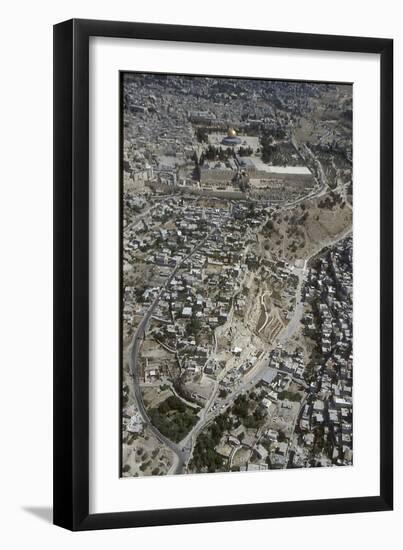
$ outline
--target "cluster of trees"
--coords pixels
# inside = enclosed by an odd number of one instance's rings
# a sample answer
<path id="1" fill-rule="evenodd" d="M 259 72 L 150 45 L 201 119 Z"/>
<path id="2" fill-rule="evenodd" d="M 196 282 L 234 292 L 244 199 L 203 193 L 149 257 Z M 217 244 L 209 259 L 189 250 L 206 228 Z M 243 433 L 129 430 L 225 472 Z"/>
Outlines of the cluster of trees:
<path id="1" fill-rule="evenodd" d="M 251 396 L 247 397 L 246 395 L 239 395 L 235 401 L 231 411 L 233 415 L 239 418 L 242 423 L 246 428 L 257 429 L 263 424 L 266 414 L 264 407 L 259 404 L 256 406 Z"/>
<path id="2" fill-rule="evenodd" d="M 214 450 L 219 443 L 225 433 L 230 433 L 230 431 L 242 423 L 247 428 L 256 429 L 262 426 L 266 415 L 265 409 L 260 403 L 256 403 L 257 395 L 252 393 L 249 396 L 243 395 L 238 396 L 230 410 L 218 416 L 206 430 L 200 434 L 197 440 L 190 465 L 191 470 L 196 471 L 206 471 L 210 472 L 223 471 L 227 469 L 227 461 Z M 244 432 L 238 436 L 241 441 L 245 435 Z"/>
<path id="3" fill-rule="evenodd" d="M 242 420 L 248 416 L 249 412 L 249 402 L 248 398 L 244 395 L 239 395 L 235 401 L 233 406 L 232 409 L 233 414 L 237 416 L 242 419 Z"/>
<path id="4" fill-rule="evenodd" d="M 193 452 L 193 456 L 190 465 L 191 470 L 200 472 L 206 470 L 211 473 L 214 472 L 226 470 L 226 461 L 215 450 L 224 433 L 232 429 L 232 420 L 227 412 L 218 416 L 212 424 L 203 432 L 199 436 Z"/>
<path id="5" fill-rule="evenodd" d="M 259 268 L 260 260 L 257 256 L 251 253 L 247 255 L 245 263 L 246 263 L 249 270 L 255 272 Z"/>
<path id="6" fill-rule="evenodd" d="M 205 158 L 206 159 L 212 161 L 216 160 L 225 161 L 234 156 L 234 150 L 230 148 L 224 149 L 221 147 L 216 147 L 209 145 L 205 152 L 201 156 L 200 164 L 203 164 Z"/>
<path id="7" fill-rule="evenodd" d="M 324 425 L 319 425 L 315 430 L 315 438 L 312 453 L 313 456 L 320 454 L 322 451 L 327 456 L 332 456 L 333 444 L 330 437 L 325 434 Z"/>
<path id="8" fill-rule="evenodd" d="M 304 248 L 306 243 L 305 242 L 305 234 L 303 230 L 297 226 L 302 225 L 303 226 L 309 215 L 309 211 L 305 211 L 299 218 L 295 214 L 290 218 L 289 223 L 287 230 L 287 234 L 289 238 L 293 237 L 296 239 L 290 243 L 288 247 L 292 252 L 296 252 L 297 248 Z"/>
<path id="9" fill-rule="evenodd" d="M 334 157 L 335 161 L 339 164 L 340 168 L 347 168 L 351 167 L 351 153 L 352 155 L 351 145 L 345 141 L 336 141 L 334 138 L 332 141 L 315 143 L 307 142 L 307 146 L 314 152 L 322 157 L 322 160 L 326 162 L 326 157 L 330 154 Z"/>
<path id="10" fill-rule="evenodd" d="M 342 197 L 338 194 L 331 191 L 327 196 L 318 203 L 318 207 L 320 208 L 332 210 L 335 205 L 340 204 L 341 204 L 342 207 L 344 204 Z"/>
<path id="11" fill-rule="evenodd" d="M 203 334 L 202 333 L 202 327 L 203 325 L 201 320 L 193 314 L 191 318 L 187 323 L 185 327 L 185 335 L 190 338 L 194 337 L 195 340 L 197 345 L 199 345 Z"/>
<path id="12" fill-rule="evenodd" d="M 293 163 L 294 161 L 290 156 L 283 151 L 281 149 L 278 145 L 268 145 L 262 147 L 262 158 L 266 163 L 270 163 L 274 165 L 281 166 L 285 166 Z"/>
<path id="13" fill-rule="evenodd" d="M 192 317 L 190 321 L 187 325 L 186 327 L 186 331 L 187 335 L 195 334 L 196 335 L 200 330 L 202 326 L 201 320 L 195 316 L 192 316 Z"/>
<path id="14" fill-rule="evenodd" d="M 278 233 L 278 231 L 275 226 L 275 224 L 270 218 L 266 223 L 263 228 L 262 233 L 265 237 L 270 238 L 273 236 L 273 233 Z M 270 244 L 268 242 L 269 246 L 270 248 Z M 281 238 L 283 238 L 282 236 L 281 234 Z"/>
<path id="15" fill-rule="evenodd" d="M 185 412 L 187 408 L 184 402 L 175 395 L 171 395 L 164 401 L 159 404 L 158 409 L 161 414 L 166 414 L 172 411 L 176 411 L 181 413 Z"/>
<path id="16" fill-rule="evenodd" d="M 197 421 L 196 410 L 186 406 L 182 400 L 175 396 L 169 396 L 166 400 L 159 404 L 157 408 L 151 409 L 149 413 L 152 422 L 160 432 L 173 441 L 178 442 L 190 431 Z"/>
<path id="17" fill-rule="evenodd" d="M 202 165 L 205 159 L 212 161 L 218 160 L 222 161 L 226 161 L 230 158 L 233 158 L 235 155 L 235 149 L 230 147 L 224 148 L 220 147 L 216 147 L 210 144 L 200 158 L 200 165 Z M 236 153 L 240 156 L 249 156 L 253 154 L 252 148 L 248 147 L 239 147 Z"/>
<path id="18" fill-rule="evenodd" d="M 143 473 L 151 464 L 151 460 L 149 460 L 141 464 L 140 469 Z"/>
<path id="19" fill-rule="evenodd" d="M 265 162 L 270 162 L 274 151 L 277 147 L 273 144 L 273 140 L 274 141 L 272 136 L 267 134 L 263 134 L 260 139 L 261 145 L 261 152 L 262 160 Z"/>
<path id="20" fill-rule="evenodd" d="M 206 129 L 204 128 L 199 127 L 196 131 L 196 136 L 199 142 L 202 143 L 204 142 L 207 143 L 207 137 L 208 135 Z"/>
<path id="21" fill-rule="evenodd" d="M 240 156 L 251 156 L 253 152 L 252 148 L 250 147 L 242 147 L 242 146 L 238 148 L 237 153 Z"/>
<path id="22" fill-rule="evenodd" d="M 280 129 L 276 131 L 266 132 L 260 137 L 262 160 L 267 163 L 271 163 L 274 165 L 292 165 L 296 163 L 296 161 L 293 155 L 295 151 L 291 144 L 284 143 L 282 144 L 275 144 L 273 139 L 284 139 L 286 135 L 284 130 Z"/>

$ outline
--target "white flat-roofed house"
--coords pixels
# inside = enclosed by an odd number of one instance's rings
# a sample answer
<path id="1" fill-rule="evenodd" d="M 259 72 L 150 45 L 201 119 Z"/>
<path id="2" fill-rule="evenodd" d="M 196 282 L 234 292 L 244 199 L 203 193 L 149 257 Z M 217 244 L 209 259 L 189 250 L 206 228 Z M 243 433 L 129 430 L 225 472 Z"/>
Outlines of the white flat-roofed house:
<path id="1" fill-rule="evenodd" d="M 127 430 L 132 433 L 141 433 L 143 429 L 143 423 L 141 417 L 139 413 L 137 413 L 132 416 L 131 417 L 129 422 L 127 426 Z"/>
<path id="2" fill-rule="evenodd" d="M 182 310 L 182 317 L 186 318 L 190 318 L 192 315 L 192 308 L 188 306 L 185 306 Z"/>

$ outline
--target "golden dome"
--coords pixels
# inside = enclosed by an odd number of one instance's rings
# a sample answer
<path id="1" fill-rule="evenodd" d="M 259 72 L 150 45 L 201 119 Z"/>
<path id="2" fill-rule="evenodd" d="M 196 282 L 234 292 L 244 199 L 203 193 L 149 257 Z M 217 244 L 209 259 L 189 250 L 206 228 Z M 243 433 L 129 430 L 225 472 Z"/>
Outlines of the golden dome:
<path id="1" fill-rule="evenodd" d="M 229 128 L 228 131 L 227 136 L 230 137 L 235 137 L 236 135 L 236 130 L 235 132 L 234 128 Z"/>

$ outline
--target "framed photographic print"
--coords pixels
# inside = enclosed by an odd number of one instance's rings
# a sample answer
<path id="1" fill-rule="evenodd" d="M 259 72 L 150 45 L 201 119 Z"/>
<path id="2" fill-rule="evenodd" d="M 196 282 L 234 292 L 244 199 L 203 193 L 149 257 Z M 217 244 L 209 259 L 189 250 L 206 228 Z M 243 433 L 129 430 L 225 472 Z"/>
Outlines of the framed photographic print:
<path id="1" fill-rule="evenodd" d="M 393 126 L 393 43 L 390 39 L 316 35 L 72 19 L 54 26 L 54 523 L 68 529 L 81 530 L 389 510 L 393 507 L 393 410 L 392 351 L 393 329 Z"/>

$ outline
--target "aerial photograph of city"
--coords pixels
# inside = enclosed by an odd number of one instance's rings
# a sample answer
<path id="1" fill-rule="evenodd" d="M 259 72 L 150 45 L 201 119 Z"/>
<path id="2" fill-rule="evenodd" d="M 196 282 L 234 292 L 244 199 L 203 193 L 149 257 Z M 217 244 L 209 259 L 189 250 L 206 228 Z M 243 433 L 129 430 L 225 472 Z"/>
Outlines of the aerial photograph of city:
<path id="1" fill-rule="evenodd" d="M 121 435 L 120 476 L 126 478 L 161 475 L 259 471 L 353 465 L 353 311 L 352 158 L 353 88 L 351 84 L 125 72 L 121 73 L 121 309 L 121 391 Z"/>

